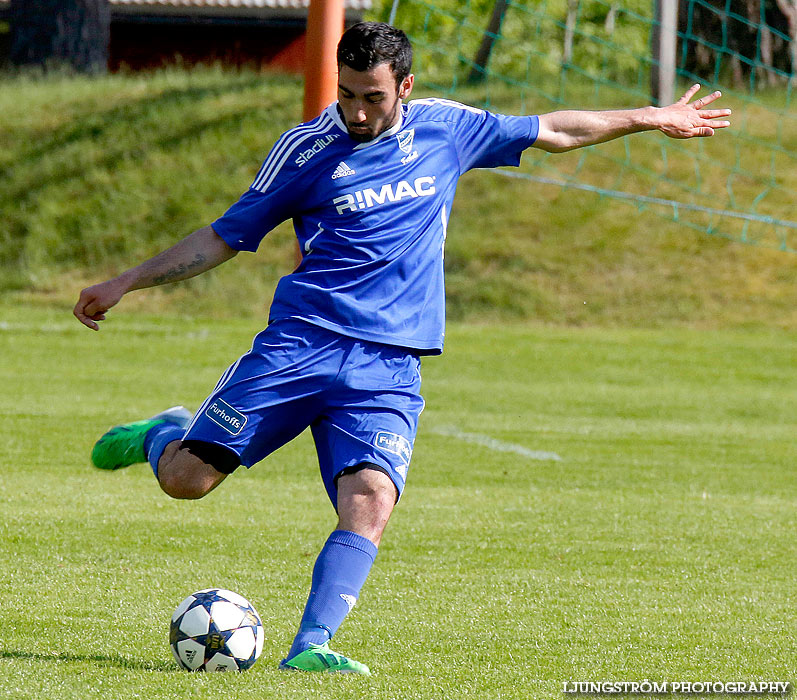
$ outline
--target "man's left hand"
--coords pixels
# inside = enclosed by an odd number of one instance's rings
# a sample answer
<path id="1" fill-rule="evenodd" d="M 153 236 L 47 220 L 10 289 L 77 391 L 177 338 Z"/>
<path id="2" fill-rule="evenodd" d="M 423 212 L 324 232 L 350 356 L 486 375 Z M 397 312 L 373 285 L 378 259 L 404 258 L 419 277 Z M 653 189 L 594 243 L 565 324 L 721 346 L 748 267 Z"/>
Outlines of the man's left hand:
<path id="1" fill-rule="evenodd" d="M 695 84 L 675 103 L 666 107 L 658 108 L 658 129 L 671 138 L 683 139 L 695 137 L 704 137 L 713 136 L 715 129 L 729 127 L 730 121 L 720 119 L 731 115 L 731 109 L 703 109 L 721 96 L 721 92 L 717 91 L 690 102 L 691 98 L 700 90 L 701 85 Z"/>

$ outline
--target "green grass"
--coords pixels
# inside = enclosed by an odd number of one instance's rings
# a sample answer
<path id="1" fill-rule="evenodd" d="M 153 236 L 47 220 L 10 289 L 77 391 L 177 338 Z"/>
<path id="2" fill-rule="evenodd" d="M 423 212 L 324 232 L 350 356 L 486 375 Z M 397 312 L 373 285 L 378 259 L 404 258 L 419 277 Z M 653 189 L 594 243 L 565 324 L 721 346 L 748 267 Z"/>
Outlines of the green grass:
<path id="1" fill-rule="evenodd" d="M 0 295 L 8 301 L 44 304 L 72 302 L 81 287 L 126 269 L 221 215 L 249 184 L 276 137 L 300 119 L 301 82 L 294 78 L 200 68 L 90 79 L 0 77 Z M 655 206 L 642 210 L 611 198 L 474 171 L 462 179 L 450 224 L 445 257 L 450 319 L 534 319 L 553 325 L 639 327 L 697 326 L 703 328 L 777 327 L 797 330 L 794 254 L 728 242 L 723 235 L 772 245 L 771 232 L 717 228 L 718 221 L 681 211 L 679 222 Z M 553 177 L 577 176 L 580 182 L 690 201 L 696 188 L 701 203 L 725 207 L 732 192 L 736 208 L 745 210 L 757 195 L 767 191 L 756 212 L 793 219 L 791 193 L 797 185 L 790 115 L 777 116 L 775 96 L 757 103 L 733 94 L 724 99 L 736 110 L 735 128 L 708 140 L 676 144 L 652 133 L 574 153 L 551 156 L 532 150 L 524 156 L 523 172 Z M 293 267 L 295 239 L 288 223 L 267 236 L 259 251 L 189 284 L 136 294 L 126 303 L 141 310 L 226 317 L 233 298 L 237 314 L 262 318 L 277 279 Z M 484 86 L 488 93 L 472 88 L 451 96 L 510 112 L 545 111 L 561 105 L 529 101 L 506 87 Z M 571 107 L 624 106 L 623 95 L 591 95 L 586 84 L 569 81 L 565 98 Z M 430 94 L 421 85 L 414 96 Z"/>
<path id="2" fill-rule="evenodd" d="M 470 698 L 531 700 L 559 697 L 565 680 L 796 680 L 794 570 L 797 519 L 795 357 L 797 336 L 778 330 L 733 331 L 548 328 L 505 325 L 451 324 L 445 356 L 423 362 L 426 403 L 405 497 L 396 511 L 360 603 L 336 636 L 336 648 L 371 665 L 372 678 L 323 678 L 281 674 L 274 668 L 289 643 L 302 608 L 314 557 L 335 521 L 316 469 L 311 439 L 305 434 L 250 471 L 241 470 L 201 502 L 175 502 L 159 492 L 146 465 L 106 474 L 90 468 L 87 456 L 97 436 L 114 421 L 144 417 L 178 401 L 196 407 L 227 364 L 248 347 L 258 321 L 177 319 L 118 312 L 97 335 L 79 326 L 66 310 L 0 306 L 0 378 L 6 387 L 0 517 L 0 567 L 4 581 L 0 636 L 0 698 L 148 698 L 372 698 L 381 700 Z M 213 585 L 231 588 L 252 599 L 268 631 L 262 659 L 245 675 L 195 675 L 178 671 L 166 643 L 171 610 L 192 590 Z M 536 461 L 441 434 L 451 427 L 531 449 L 557 452 L 563 461 Z"/>

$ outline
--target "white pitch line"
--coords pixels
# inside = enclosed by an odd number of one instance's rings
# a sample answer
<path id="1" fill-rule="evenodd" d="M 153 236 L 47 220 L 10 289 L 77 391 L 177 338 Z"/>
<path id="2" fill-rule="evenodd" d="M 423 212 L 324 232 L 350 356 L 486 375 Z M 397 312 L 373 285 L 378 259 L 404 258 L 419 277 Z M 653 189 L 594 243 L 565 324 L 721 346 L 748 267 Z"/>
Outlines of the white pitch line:
<path id="1" fill-rule="evenodd" d="M 466 432 L 452 426 L 439 426 L 429 429 L 436 434 L 456 438 L 470 443 L 479 445 L 495 451 L 515 453 L 530 459 L 542 461 L 562 461 L 562 457 L 555 452 L 539 451 L 531 450 L 523 446 L 512 443 L 501 441 L 484 434 Z"/>

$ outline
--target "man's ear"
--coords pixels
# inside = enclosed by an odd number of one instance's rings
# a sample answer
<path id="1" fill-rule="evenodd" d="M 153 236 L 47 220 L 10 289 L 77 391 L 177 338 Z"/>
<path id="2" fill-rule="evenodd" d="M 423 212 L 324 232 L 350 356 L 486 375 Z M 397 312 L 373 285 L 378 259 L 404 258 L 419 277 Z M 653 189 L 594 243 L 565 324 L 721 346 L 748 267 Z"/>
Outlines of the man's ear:
<path id="1" fill-rule="evenodd" d="M 408 97 L 412 90 L 414 83 L 414 75 L 410 73 L 402 82 L 399 91 L 398 95 L 400 99 L 404 99 Z"/>

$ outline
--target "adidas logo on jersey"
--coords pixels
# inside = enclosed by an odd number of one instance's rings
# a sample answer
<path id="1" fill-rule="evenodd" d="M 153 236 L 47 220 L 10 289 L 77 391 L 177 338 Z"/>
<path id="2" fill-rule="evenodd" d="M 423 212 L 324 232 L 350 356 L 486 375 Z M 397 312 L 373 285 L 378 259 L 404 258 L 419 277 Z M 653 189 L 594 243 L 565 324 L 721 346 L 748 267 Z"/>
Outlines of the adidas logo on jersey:
<path id="1" fill-rule="evenodd" d="M 345 162 L 341 161 L 335 170 L 332 175 L 333 180 L 352 175 L 356 174 L 356 171 L 350 168 Z"/>

